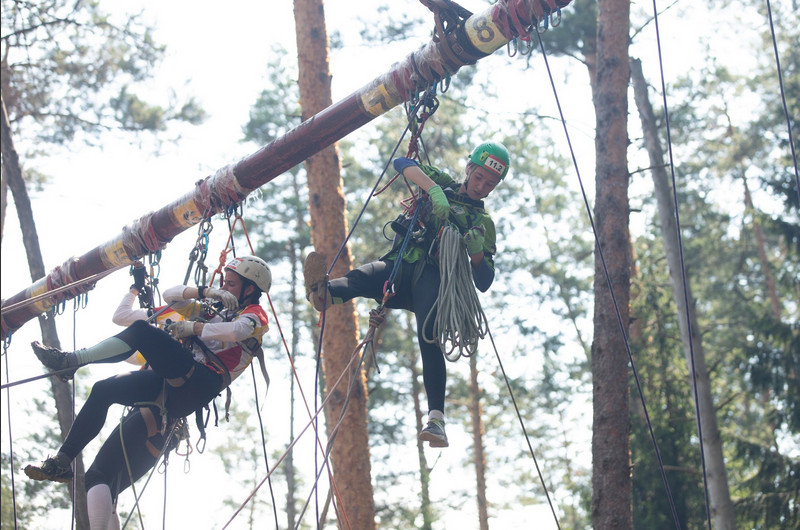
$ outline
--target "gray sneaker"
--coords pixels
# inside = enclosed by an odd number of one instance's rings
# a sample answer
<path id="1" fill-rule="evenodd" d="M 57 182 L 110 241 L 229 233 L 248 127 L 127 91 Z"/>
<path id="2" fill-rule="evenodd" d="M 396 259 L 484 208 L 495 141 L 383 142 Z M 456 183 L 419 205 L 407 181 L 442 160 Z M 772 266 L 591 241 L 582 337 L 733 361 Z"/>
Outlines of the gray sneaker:
<path id="1" fill-rule="evenodd" d="M 68 361 L 68 354 L 56 348 L 44 346 L 39 341 L 35 341 L 31 343 L 34 353 L 43 365 L 53 371 L 58 372 L 70 368 Z M 72 379 L 77 367 L 71 371 L 64 372 L 58 375 L 61 380 L 68 381 Z"/>
<path id="2" fill-rule="evenodd" d="M 433 419 L 428 421 L 427 425 L 422 430 L 419 436 L 419 440 L 429 442 L 430 447 L 439 448 L 449 447 L 449 443 L 446 435 L 444 421 L 435 419 Z"/>
<path id="3" fill-rule="evenodd" d="M 41 481 L 47 480 L 56 482 L 65 483 L 71 482 L 73 477 L 73 473 L 70 462 L 65 464 L 57 457 L 49 457 L 39 466 L 28 465 L 24 469 L 25 474 L 30 478 L 34 480 Z"/>

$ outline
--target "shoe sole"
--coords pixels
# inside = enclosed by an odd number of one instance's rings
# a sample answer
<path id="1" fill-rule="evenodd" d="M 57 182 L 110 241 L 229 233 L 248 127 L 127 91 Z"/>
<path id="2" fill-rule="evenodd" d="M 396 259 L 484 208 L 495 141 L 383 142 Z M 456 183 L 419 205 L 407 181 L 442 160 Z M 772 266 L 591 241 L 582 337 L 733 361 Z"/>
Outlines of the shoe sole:
<path id="1" fill-rule="evenodd" d="M 73 478 L 72 476 L 65 476 L 55 477 L 46 473 L 39 467 L 29 465 L 24 468 L 24 473 L 31 479 L 39 481 L 50 481 L 62 483 L 67 483 L 72 482 Z"/>
<path id="2" fill-rule="evenodd" d="M 57 372 L 54 375 L 64 382 L 68 382 L 73 379 L 74 374 L 77 368 L 71 371 L 65 371 L 70 367 L 66 366 L 56 366 L 50 363 L 46 352 L 51 349 L 43 345 L 37 341 L 30 343 L 37 358 L 42 364 L 44 366 L 53 372 Z"/>
<path id="3" fill-rule="evenodd" d="M 435 448 L 444 448 L 449 447 L 449 443 L 446 439 L 444 440 L 430 433 L 422 432 L 419 436 L 419 440 L 425 442 L 429 442 L 430 447 Z"/>
<path id="4" fill-rule="evenodd" d="M 321 300 L 317 301 L 316 293 L 325 281 L 327 273 L 324 257 L 318 252 L 312 251 L 306 258 L 303 270 L 306 293 L 306 299 L 310 301 L 319 312 L 323 310 L 319 307 L 323 304 Z M 328 296 L 327 305 L 330 306 L 330 298 Z M 312 300 L 312 295 L 315 298 Z"/>

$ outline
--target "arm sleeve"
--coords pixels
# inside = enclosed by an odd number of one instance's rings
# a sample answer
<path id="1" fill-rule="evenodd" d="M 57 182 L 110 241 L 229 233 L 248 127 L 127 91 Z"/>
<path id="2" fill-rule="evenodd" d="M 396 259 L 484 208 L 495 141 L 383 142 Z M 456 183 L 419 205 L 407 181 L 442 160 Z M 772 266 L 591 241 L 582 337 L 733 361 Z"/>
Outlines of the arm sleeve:
<path id="1" fill-rule="evenodd" d="M 495 274 L 494 270 L 486 256 L 477 267 L 471 267 L 473 279 L 476 287 L 482 292 L 486 292 L 493 282 Z"/>
<path id="2" fill-rule="evenodd" d="M 112 322 L 118 325 L 127 327 L 137 320 L 147 320 L 147 311 L 143 309 L 133 309 L 133 304 L 137 297 L 137 295 L 129 290 L 122 299 L 112 317 Z"/>
<path id="3" fill-rule="evenodd" d="M 192 301 L 184 299 L 184 292 L 187 286 L 183 285 L 176 285 L 178 286 L 171 287 L 165 290 L 163 294 L 163 298 L 167 303 L 172 304 L 173 309 L 177 310 L 190 305 Z"/>
<path id="4" fill-rule="evenodd" d="M 236 342 L 244 340 L 251 336 L 257 327 L 256 317 L 246 314 L 231 322 L 211 322 L 204 325 L 200 338 L 204 340 L 214 340 L 222 342 Z"/>

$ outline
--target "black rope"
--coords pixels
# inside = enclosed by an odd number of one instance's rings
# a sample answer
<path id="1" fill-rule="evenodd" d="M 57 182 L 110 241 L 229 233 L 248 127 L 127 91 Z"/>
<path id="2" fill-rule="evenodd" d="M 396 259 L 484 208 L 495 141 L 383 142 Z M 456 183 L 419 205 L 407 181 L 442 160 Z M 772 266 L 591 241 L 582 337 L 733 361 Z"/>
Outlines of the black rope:
<path id="1" fill-rule="evenodd" d="M 80 300 L 81 296 L 80 294 L 74 299 L 72 337 L 73 341 L 73 351 L 77 350 L 77 340 L 76 336 L 77 320 L 77 313 L 81 304 Z M 74 473 L 72 479 L 72 490 L 71 494 L 72 506 L 71 529 L 75 527 L 76 519 L 75 515 L 76 511 L 76 505 L 75 501 L 77 493 L 77 473 Z M 76 398 L 76 385 L 74 376 L 71 382 L 71 393 L 72 423 L 74 423 L 76 416 L 75 406 Z"/>
<path id="2" fill-rule="evenodd" d="M 332 430 L 330 438 L 329 438 L 322 465 L 317 465 L 317 461 L 315 457 L 316 472 L 314 484 L 305 503 L 298 516 L 298 521 L 295 530 L 299 529 L 302 517 L 310 502 L 312 495 L 318 496 L 318 484 L 323 470 L 326 469 L 328 461 L 332 452 L 334 443 L 340 427 L 346 413 L 360 371 L 364 361 L 365 356 L 361 354 L 358 365 L 351 369 L 350 376 L 350 382 L 340 414 L 338 421 Z M 353 353 L 353 357 L 358 354 L 361 349 L 357 348 Z M 317 506 L 317 523 L 319 527 L 319 515 Z"/>
<path id="3" fill-rule="evenodd" d="M 515 398 L 514 393 L 500 356 L 492 334 L 487 326 L 487 333 L 491 342 L 505 383 L 519 422 L 538 475 L 541 484 L 544 490 L 546 498 L 557 527 L 560 530 L 561 528 L 557 515 L 541 470 L 533 448 L 523 419 Z"/>
<path id="4" fill-rule="evenodd" d="M 17 510 L 15 480 L 15 467 L 13 441 L 11 415 L 11 404 L 10 391 L 8 388 L 6 401 L 8 410 L 7 416 L 9 439 L 9 457 L 11 477 L 11 486 L 12 500 L 14 519 L 14 528 L 16 530 L 18 526 L 17 521 Z M 5 363 L 5 372 L 6 380 L 9 380 L 8 346 L 10 345 L 12 335 L 10 332 L 3 341 L 3 349 L 2 353 Z"/>
<path id="5" fill-rule="evenodd" d="M 370 201 L 378 187 L 402 142 L 406 134 L 410 129 L 417 118 L 417 114 L 421 108 L 421 105 L 418 105 L 413 108 L 407 124 L 400 138 L 393 149 L 384 166 L 382 171 L 365 202 L 350 230 L 343 241 L 328 270 L 329 275 L 345 248 L 355 229 L 363 216 Z"/>
<path id="6" fill-rule="evenodd" d="M 800 174 L 798 170 L 798 162 L 794 147 L 794 143 L 791 124 L 791 120 L 786 101 L 779 55 L 773 22 L 770 0 L 766 0 L 771 35 L 775 57 L 778 78 L 784 114 L 786 120 L 789 139 L 789 144 L 792 156 L 794 169 L 796 190 L 798 195 L 798 203 L 800 206 Z"/>
<path id="7" fill-rule="evenodd" d="M 341 244 L 327 271 L 326 277 L 329 276 L 364 214 L 371 199 L 374 195 L 388 168 L 396 154 L 405 136 L 415 123 L 418 113 L 422 106 L 420 105 L 415 105 L 411 112 L 405 128 L 400 138 L 394 147 L 371 191 L 364 203 L 350 230 Z M 315 358 L 316 366 L 314 384 L 314 403 L 316 408 L 319 398 L 319 376 L 320 378 L 322 344 L 324 335 L 326 318 L 326 311 L 323 311 L 321 316 L 319 337 L 317 345 Z M 319 508 L 318 499 L 316 499 L 316 507 L 317 523 L 319 526 Z M 315 469 L 319 469 L 318 454 L 315 448 Z M 324 293 L 323 305 L 327 304 L 326 298 L 328 295 L 327 288 Z M 315 419 L 314 429 L 318 434 L 318 419 Z M 313 491 L 317 492 L 316 483 Z"/>
<path id="8" fill-rule="evenodd" d="M 664 111 L 666 134 L 669 158 L 669 164 L 673 194 L 673 200 L 675 211 L 676 229 L 681 269 L 681 284 L 683 290 L 687 331 L 689 337 L 693 336 L 690 314 L 690 305 L 687 284 L 681 229 L 673 153 L 671 139 L 671 132 L 662 54 L 661 47 L 660 33 L 656 0 L 653 0 L 655 33 L 659 62 L 659 67 Z M 703 431 L 699 407 L 698 390 L 693 341 L 689 340 L 689 351 L 696 418 L 700 450 L 700 455 L 704 488 L 704 495 L 706 511 L 706 519 L 708 530 L 712 529 L 711 514 L 711 507 L 708 489 L 708 481 L 705 456 Z M 675 509 L 670 495 L 671 508 Z M 677 514 L 674 514 L 677 526 Z"/>
<path id="9" fill-rule="evenodd" d="M 259 424 L 266 471 L 269 472 L 268 456 L 264 431 L 264 427 L 260 408 L 258 394 L 256 375 L 254 369 L 252 360 L 250 365 L 253 382 L 255 403 Z M 275 521 L 276 530 L 280 529 L 279 528 L 277 509 L 273 487 L 270 477 L 269 482 L 269 487 Z"/>
<path id="10" fill-rule="evenodd" d="M 621 333 L 645 416 L 652 443 L 656 454 L 663 483 L 666 491 L 676 528 L 680 528 L 679 520 L 673 498 L 664 467 L 663 461 L 654 432 L 646 404 L 639 375 L 635 365 L 627 335 L 611 280 L 604 257 L 589 203 L 567 127 L 558 95 L 541 36 L 537 28 L 537 35 L 542 56 L 545 63 L 551 85 L 573 164 L 581 191 L 585 208 L 592 230 L 598 255 L 600 259 Z"/>
<path id="11" fill-rule="evenodd" d="M 122 525 L 120 530 L 124 530 L 129 522 L 133 514 L 139 510 L 139 502 L 151 480 L 158 466 L 158 460 L 165 456 L 168 451 L 168 448 L 180 422 L 179 421 L 175 421 L 168 435 L 164 440 L 163 445 L 158 458 L 154 464 L 147 478 L 138 495 L 134 493 L 134 507 L 130 509 L 128 516 Z M 132 476 L 130 480 L 132 491 L 135 491 Z M 122 430 L 120 427 L 120 435 L 122 438 Z M 167 461 L 165 457 L 164 464 Z"/>

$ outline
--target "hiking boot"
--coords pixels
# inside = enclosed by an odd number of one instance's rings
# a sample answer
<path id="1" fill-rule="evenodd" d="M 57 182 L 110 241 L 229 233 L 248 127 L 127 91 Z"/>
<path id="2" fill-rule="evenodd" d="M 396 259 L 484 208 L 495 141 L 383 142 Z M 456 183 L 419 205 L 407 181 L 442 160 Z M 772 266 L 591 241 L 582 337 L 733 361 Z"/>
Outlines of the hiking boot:
<path id="1" fill-rule="evenodd" d="M 419 440 L 429 442 L 430 447 L 437 448 L 449 447 L 449 443 L 445 432 L 444 421 L 436 419 L 430 419 L 425 428 L 423 428 L 419 436 Z"/>
<path id="2" fill-rule="evenodd" d="M 48 347 L 43 345 L 37 341 L 33 341 L 31 345 L 36 356 L 44 366 L 55 372 L 58 372 L 70 368 L 68 361 L 68 354 L 56 348 Z M 68 381 L 72 379 L 77 367 L 72 370 L 57 375 L 63 381 Z"/>
<path id="3" fill-rule="evenodd" d="M 39 467 L 31 465 L 25 466 L 24 472 L 28 477 L 34 480 L 41 481 L 46 480 L 63 483 L 71 482 L 73 477 L 73 471 L 70 463 L 64 464 L 57 455 L 56 457 L 48 457 Z"/>
<path id="4" fill-rule="evenodd" d="M 317 311 L 321 312 L 330 307 L 332 303 L 330 294 L 327 290 L 327 271 L 324 259 L 322 255 L 312 250 L 305 259 L 303 271 L 306 291 L 306 299 L 310 301 Z"/>

